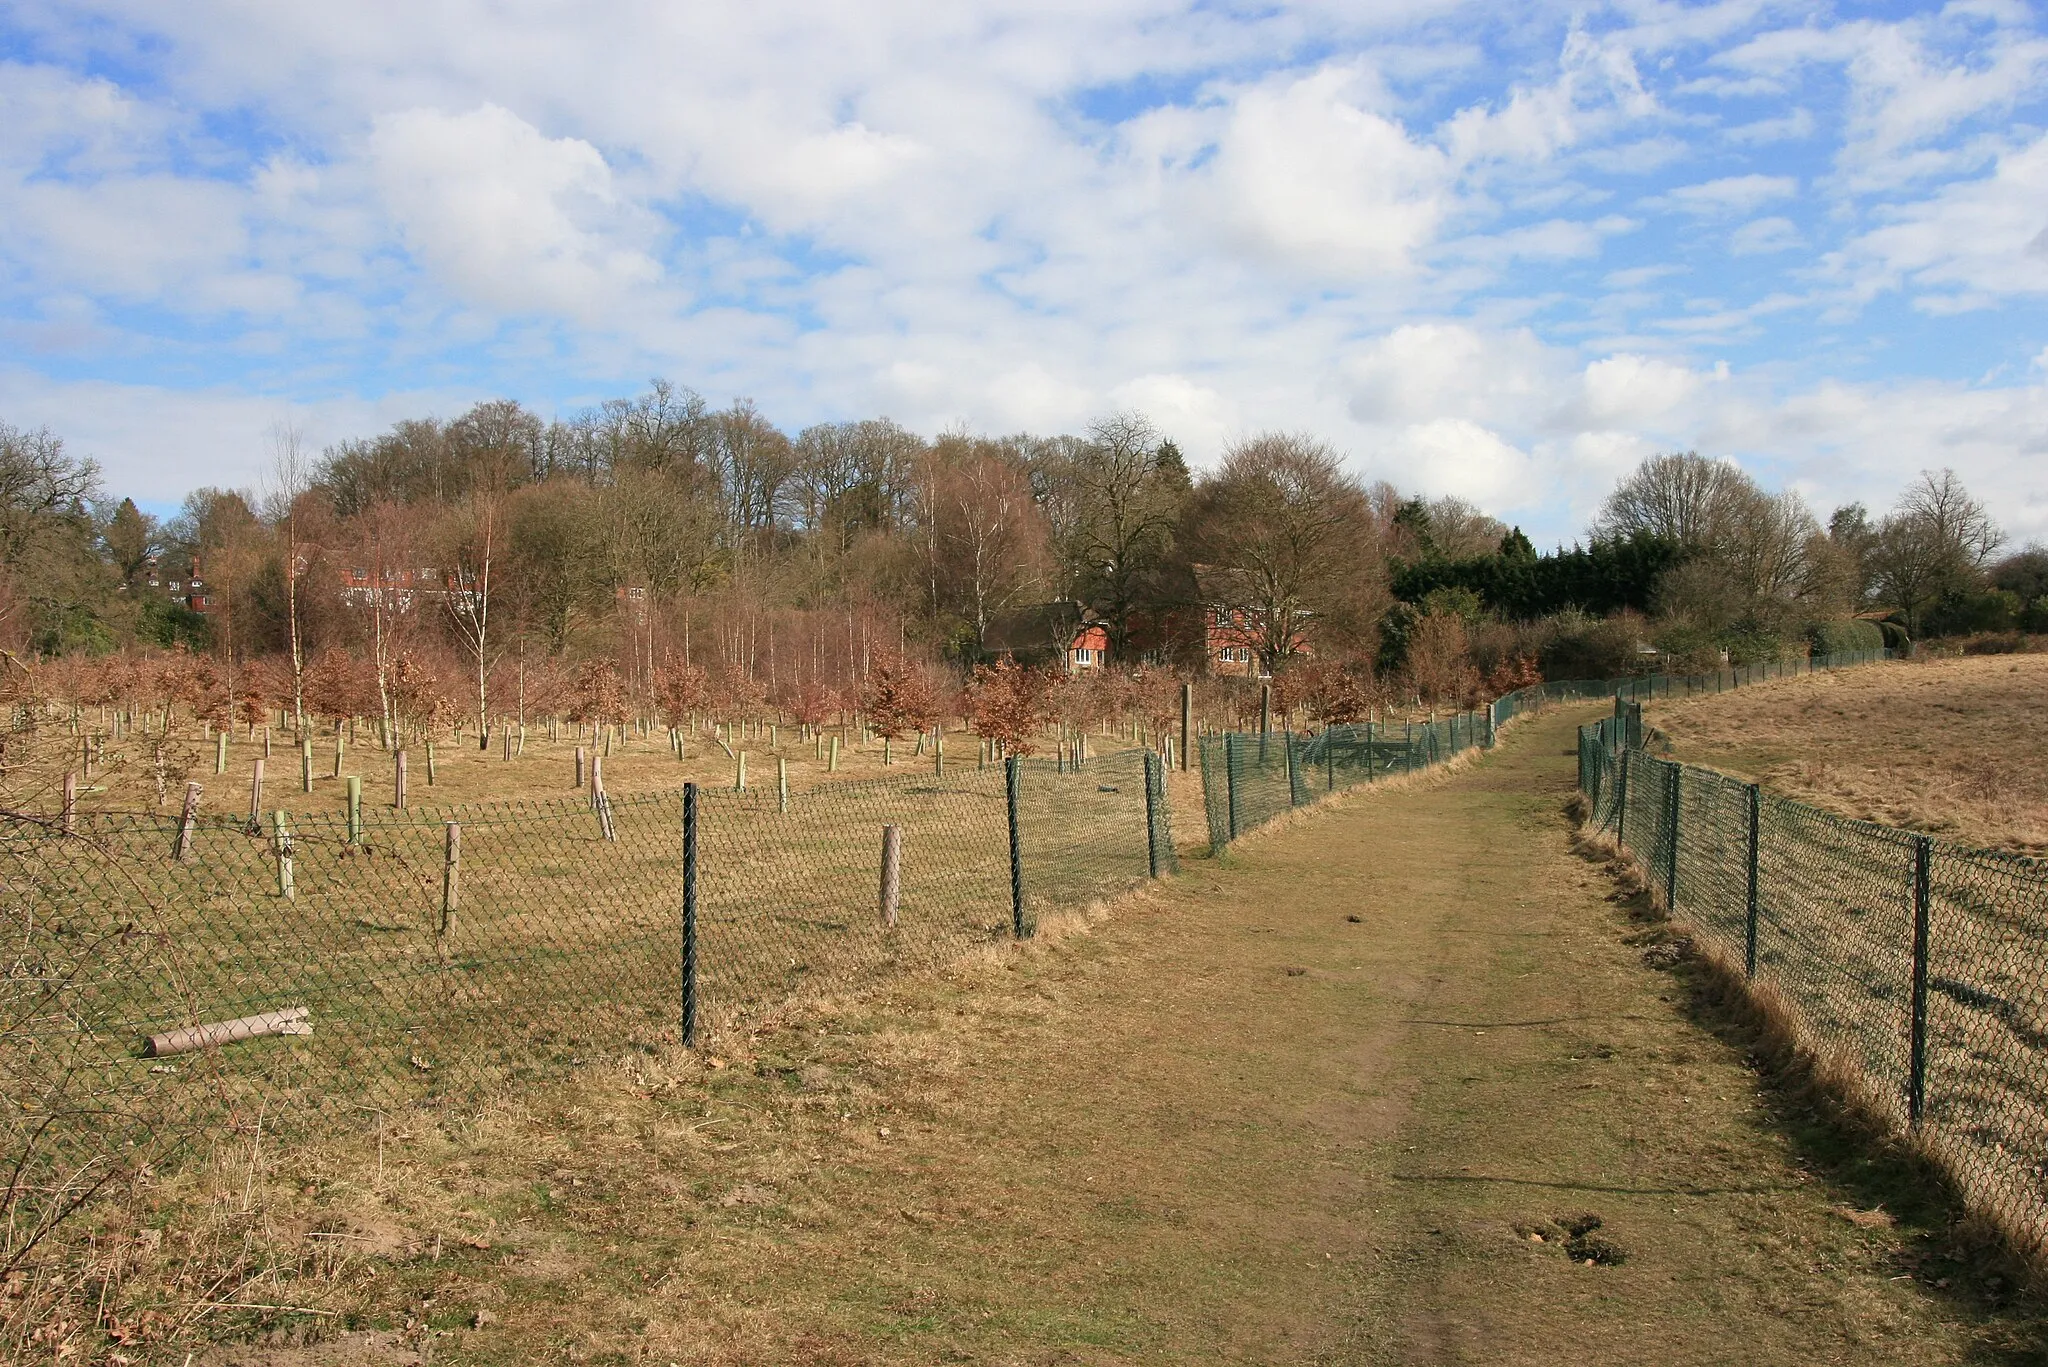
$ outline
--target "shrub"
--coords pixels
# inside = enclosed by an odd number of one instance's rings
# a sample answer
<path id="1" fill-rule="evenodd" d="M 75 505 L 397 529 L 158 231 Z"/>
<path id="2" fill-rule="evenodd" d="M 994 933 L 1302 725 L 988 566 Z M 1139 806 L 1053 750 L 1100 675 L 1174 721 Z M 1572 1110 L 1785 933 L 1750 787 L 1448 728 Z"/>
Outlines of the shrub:
<path id="1" fill-rule="evenodd" d="M 1536 654 L 1543 678 L 1554 680 L 1603 679 L 1632 675 L 1644 667 L 1639 648 L 1643 636 L 1641 618 L 1626 613 L 1609 619 L 1595 619 L 1578 612 L 1565 612 L 1549 620 Z"/>
<path id="2" fill-rule="evenodd" d="M 1886 648 L 1885 633 L 1877 623 L 1861 619 L 1815 622 L 1806 629 L 1806 638 L 1814 655 L 1827 655 L 1874 651 Z"/>
<path id="3" fill-rule="evenodd" d="M 1680 621 L 1666 624 L 1657 633 L 1653 640 L 1660 653 L 1659 667 L 1665 672 L 1675 674 L 1700 674 L 1718 670 L 1722 664 L 1722 649 L 1711 632 L 1687 622 Z"/>

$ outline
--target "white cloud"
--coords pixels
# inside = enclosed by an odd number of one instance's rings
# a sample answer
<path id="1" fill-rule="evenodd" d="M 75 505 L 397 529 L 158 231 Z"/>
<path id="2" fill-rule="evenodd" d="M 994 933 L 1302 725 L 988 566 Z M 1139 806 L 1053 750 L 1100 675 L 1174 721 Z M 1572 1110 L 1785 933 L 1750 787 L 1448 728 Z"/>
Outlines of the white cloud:
<path id="1" fill-rule="evenodd" d="M 537 311 L 591 317 L 619 304 L 628 293 L 660 280 L 662 268 L 642 249 L 649 230 L 644 214 L 622 197 L 607 162 L 593 145 L 576 138 L 549 138 L 503 107 L 487 104 L 457 116 L 422 108 L 381 116 L 370 134 L 368 153 L 378 190 L 412 251 L 460 298 L 510 313 Z"/>
<path id="2" fill-rule="evenodd" d="M 1799 182 L 1791 176 L 1753 174 L 1733 176 L 1675 188 L 1648 203 L 1653 206 L 1674 208 L 1689 213 L 1705 216 L 1733 215 L 1750 212 L 1766 203 L 1796 194 Z"/>
<path id="3" fill-rule="evenodd" d="M 2048 293 L 2048 251 L 2039 246 L 2048 227 L 2048 134 L 2001 158 L 1990 176 L 1952 185 L 1930 199 L 1890 211 L 1892 221 L 1855 239 L 1835 261 L 1869 288 L 1902 287 L 1985 296 Z"/>
<path id="4" fill-rule="evenodd" d="M 1595 429 L 1656 429 L 1664 426 L 1700 388 L 1703 378 L 1693 370 L 1661 358 L 1624 353 L 1590 363 L 1583 372 L 1583 425 Z"/>
<path id="5" fill-rule="evenodd" d="M 1227 216 L 1241 237 L 1277 261 L 1314 275 L 1399 274 L 1413 270 L 1415 254 L 1432 240 L 1448 206 L 1454 167 L 1443 151 L 1413 140 L 1399 124 L 1368 107 L 1378 95 L 1372 80 L 1359 70 L 1332 65 L 1304 77 L 1244 91 L 1234 99 L 1212 168 L 1215 211 Z"/>
<path id="6" fill-rule="evenodd" d="M 1490 430 L 1464 418 L 1441 418 L 1400 429 L 1381 458 L 1402 471 L 1404 484 L 1430 494 L 1458 496 L 1488 508 L 1510 508 L 1534 502 L 1541 490 L 1539 461 Z"/>
<path id="7" fill-rule="evenodd" d="M 1787 218 L 1774 216 L 1753 220 L 1742 225 L 1729 238 L 1729 251 L 1738 256 L 1767 254 L 1791 250 L 1805 245 L 1805 240 L 1795 224 Z"/>

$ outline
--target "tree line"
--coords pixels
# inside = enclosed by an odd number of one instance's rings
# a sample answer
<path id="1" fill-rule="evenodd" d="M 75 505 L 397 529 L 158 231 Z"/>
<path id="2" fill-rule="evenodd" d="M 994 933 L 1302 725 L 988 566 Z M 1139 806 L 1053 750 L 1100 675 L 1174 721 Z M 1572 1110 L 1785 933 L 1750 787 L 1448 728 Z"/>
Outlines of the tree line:
<path id="1" fill-rule="evenodd" d="M 1998 561 L 1999 529 L 1950 471 L 1924 475 L 1882 516 L 1851 504 L 1821 523 L 1796 493 L 1768 493 L 1732 463 L 1685 453 L 1653 457 L 1617 484 L 1582 544 L 1540 555 L 1525 535 L 1457 499 L 1421 499 L 1355 478 L 1329 446 L 1302 434 L 1261 433 L 1234 443 L 1212 470 L 1192 473 L 1173 441 L 1138 413 L 1110 414 L 1077 435 L 917 435 L 885 419 L 821 424 L 788 434 L 746 400 L 715 410 L 693 391 L 657 381 L 645 392 L 549 422 L 511 399 L 483 403 L 452 419 L 419 418 L 313 453 L 293 429 L 274 429 L 261 489 L 199 488 L 163 523 L 105 492 L 98 470 L 51 433 L 0 426 L 0 648 L 15 662 L 163 647 L 210 659 L 228 696 L 256 691 L 298 714 L 352 668 L 369 713 L 395 720 L 413 693 L 486 724 L 577 661 L 607 659 L 626 693 L 651 699 L 678 668 L 784 708 L 855 696 L 881 659 L 914 658 L 964 674 L 1002 655 L 1058 659 L 1076 622 L 1100 624 L 1112 663 L 1186 677 L 1210 667 L 1212 613 L 1221 607 L 1260 668 L 1322 697 L 1392 691 L 1452 701 L 1540 674 L 1628 672 L 1651 646 L 1666 664 L 1752 659 L 1804 648 L 1818 624 L 1884 616 L 1910 635 L 2048 626 L 2048 556 L 2031 549 Z"/>

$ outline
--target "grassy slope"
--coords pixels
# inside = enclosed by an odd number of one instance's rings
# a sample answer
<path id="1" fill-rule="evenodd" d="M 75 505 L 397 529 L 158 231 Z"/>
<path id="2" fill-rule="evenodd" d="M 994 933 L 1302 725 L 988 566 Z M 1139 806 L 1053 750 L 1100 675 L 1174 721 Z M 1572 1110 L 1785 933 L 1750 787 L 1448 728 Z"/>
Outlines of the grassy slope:
<path id="1" fill-rule="evenodd" d="M 293 1230 L 324 1230 L 356 1250 L 292 1282 L 286 1272 L 236 1298 L 344 1308 L 375 1333 L 310 1349 L 219 1349 L 199 1362 L 404 1361 L 431 1342 L 434 1361 L 868 1362 L 1817 1362 L 1998 1360 L 2019 1329 L 1907 1275 L 1913 1231 L 1838 1213 L 1862 1203 L 1789 1138 L 1741 1057 L 1688 1019 L 1679 979 L 1644 967 L 1601 870 L 1567 853 L 1563 818 L 1573 715 L 1529 722 L 1495 756 L 1420 789 L 1361 798 L 1250 842 L 1096 925 L 859 1003 L 811 1009 L 748 1041 L 725 1041 L 719 1068 L 676 1057 L 593 1071 L 554 1097 L 489 1112 L 451 1135 L 418 1125 L 387 1133 L 382 1157 L 337 1149 L 306 1172 L 271 1172 L 265 1230 L 289 1265 Z M 1626 1262 L 1582 1267 L 1523 1230 L 1591 1211 Z M 225 1171 L 216 1186 L 246 1199 L 245 1177 Z"/>
<path id="2" fill-rule="evenodd" d="M 1647 705 L 1648 719 L 1671 738 L 1678 757 L 1763 782 L 1778 792 L 1845 815 L 1944 835 L 1962 842 L 2034 855 L 2048 854 L 2048 747 L 2038 720 L 2048 702 L 2048 656 L 2022 655 L 1950 659 L 1820 674 L 1726 694 Z"/>

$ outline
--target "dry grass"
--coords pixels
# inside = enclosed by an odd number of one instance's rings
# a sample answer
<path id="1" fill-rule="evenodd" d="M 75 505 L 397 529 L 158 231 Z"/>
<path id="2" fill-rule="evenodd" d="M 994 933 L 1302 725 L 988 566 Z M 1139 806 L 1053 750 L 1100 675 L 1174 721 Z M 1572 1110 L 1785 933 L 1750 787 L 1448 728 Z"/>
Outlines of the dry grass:
<path id="1" fill-rule="evenodd" d="M 1938 834 L 1966 844 L 2032 855 L 2048 854 L 2048 682 L 2048 656 L 2021 655 L 1949 659 L 1819 674 L 1718 695 L 1647 705 L 1648 719 L 1669 738 L 1677 757 L 1763 782 L 1774 791 L 1843 815 Z"/>
<path id="2" fill-rule="evenodd" d="M 1555 813 L 1569 783 L 1569 714 L 1440 780 L 1356 795 L 1141 895 L 1046 922 L 1036 942 L 981 950 L 943 970 L 761 1016 L 707 1057 L 660 1046 L 612 1052 L 561 1082 L 460 1111 L 404 1111 L 280 1162 L 245 1134 L 208 1170 L 175 1175 L 102 1207 L 76 1231 L 85 1259 L 16 1287 L 17 1324 L 60 1326 L 23 1359 L 287 1367 L 345 1363 L 1554 1362 L 1562 1344 L 1577 1362 L 2002 1362 L 2024 1326 L 1945 1285 L 1946 1267 L 1918 1259 L 1919 1212 L 1888 1217 L 1781 1133 L 1785 1111 L 1760 1094 L 1740 1052 L 1703 1035 L 1673 1006 L 1669 975 L 1646 969 L 1598 869 L 1564 852 Z M 1592 1267 L 1531 1233 L 1596 1213 L 1619 1259 Z"/>

